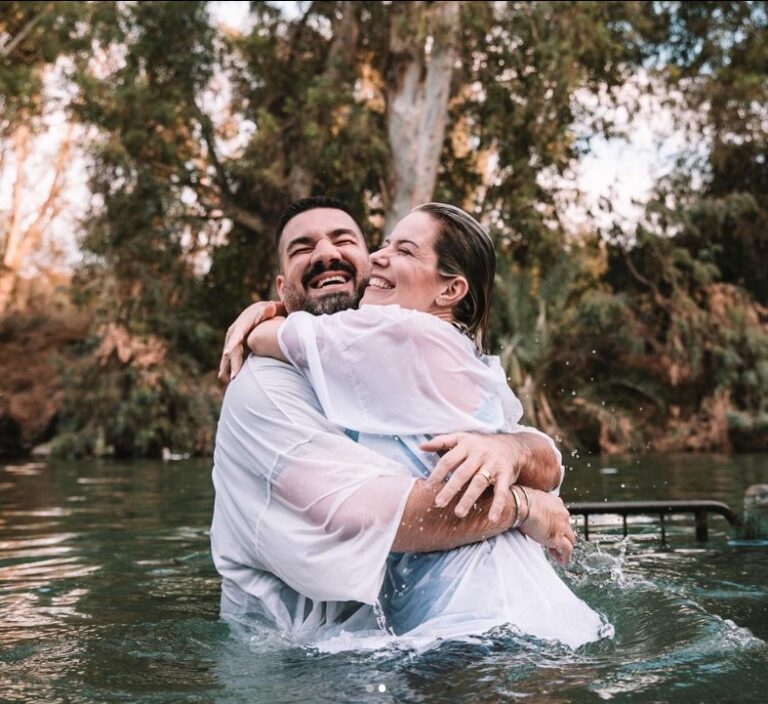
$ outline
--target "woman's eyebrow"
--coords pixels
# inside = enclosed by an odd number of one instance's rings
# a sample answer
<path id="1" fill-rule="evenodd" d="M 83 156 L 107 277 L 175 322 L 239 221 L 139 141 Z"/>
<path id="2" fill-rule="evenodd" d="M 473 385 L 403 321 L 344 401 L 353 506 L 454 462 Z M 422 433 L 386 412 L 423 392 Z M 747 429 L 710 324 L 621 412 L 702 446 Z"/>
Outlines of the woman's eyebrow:
<path id="1" fill-rule="evenodd" d="M 418 249 L 420 248 L 417 243 L 408 239 L 397 239 L 394 244 L 399 245 L 404 244 L 408 244 L 417 248 Z M 394 243 L 389 239 L 383 241 L 383 245 L 389 246 Z"/>

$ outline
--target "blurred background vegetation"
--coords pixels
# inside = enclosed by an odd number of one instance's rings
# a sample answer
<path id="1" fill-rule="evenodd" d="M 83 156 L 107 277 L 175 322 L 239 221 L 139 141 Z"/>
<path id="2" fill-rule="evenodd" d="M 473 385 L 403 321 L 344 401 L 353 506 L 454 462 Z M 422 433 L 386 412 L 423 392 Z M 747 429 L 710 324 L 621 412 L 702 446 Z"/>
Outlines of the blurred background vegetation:
<path id="1" fill-rule="evenodd" d="M 215 22 L 206 2 L 1 2 L 0 15 L 0 455 L 23 453 L 41 444 L 59 455 L 154 456 L 163 451 L 210 453 L 222 391 L 214 376 L 224 331 L 241 308 L 269 294 L 275 266 L 272 235 L 277 216 L 288 201 L 312 194 L 331 194 L 352 203 L 373 244 L 415 204 L 434 199 L 461 205 L 489 225 L 500 257 L 494 318 L 495 343 L 531 423 L 561 438 L 565 446 L 599 452 L 768 449 L 768 2 L 251 2 L 247 24 L 237 30 Z M 598 141 L 622 135 L 626 118 L 649 104 L 668 114 L 685 143 L 630 227 L 611 216 L 610 198 L 573 225 L 573 170 Z M 68 249 L 63 229 L 77 235 Z"/>

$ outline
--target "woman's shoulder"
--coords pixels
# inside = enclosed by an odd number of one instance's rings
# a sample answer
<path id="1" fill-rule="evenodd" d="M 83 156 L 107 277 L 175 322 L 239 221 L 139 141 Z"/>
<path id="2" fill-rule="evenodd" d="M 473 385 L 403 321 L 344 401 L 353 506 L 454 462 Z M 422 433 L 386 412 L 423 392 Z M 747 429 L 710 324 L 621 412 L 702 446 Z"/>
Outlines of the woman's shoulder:
<path id="1" fill-rule="evenodd" d="M 404 308 L 396 304 L 385 305 L 365 304 L 355 311 L 345 311 L 340 314 L 354 316 L 360 320 L 367 320 L 383 326 L 398 326 L 412 335 L 438 336 L 457 340 L 465 340 L 471 344 L 471 340 L 460 332 L 452 323 L 430 313 L 408 308 Z"/>

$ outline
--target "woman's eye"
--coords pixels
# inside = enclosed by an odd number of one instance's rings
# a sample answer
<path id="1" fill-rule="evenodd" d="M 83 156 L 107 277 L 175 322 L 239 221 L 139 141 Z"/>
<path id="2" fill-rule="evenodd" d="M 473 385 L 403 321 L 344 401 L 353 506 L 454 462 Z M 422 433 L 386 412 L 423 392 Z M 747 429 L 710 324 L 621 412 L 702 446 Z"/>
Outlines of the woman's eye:
<path id="1" fill-rule="evenodd" d="M 412 256 L 412 252 L 409 250 L 405 248 L 400 248 L 399 250 L 398 248 L 398 253 L 403 254 L 408 256 Z"/>

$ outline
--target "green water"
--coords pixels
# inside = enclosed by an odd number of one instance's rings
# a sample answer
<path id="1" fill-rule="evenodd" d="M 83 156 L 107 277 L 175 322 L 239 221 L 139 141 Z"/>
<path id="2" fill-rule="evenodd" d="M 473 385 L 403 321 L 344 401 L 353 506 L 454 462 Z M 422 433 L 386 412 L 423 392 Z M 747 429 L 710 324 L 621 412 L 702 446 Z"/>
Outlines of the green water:
<path id="1" fill-rule="evenodd" d="M 475 643 L 446 643 L 424 654 L 391 650 L 364 654 L 346 653 L 327 655 L 291 646 L 270 630 L 234 632 L 218 620 L 218 580 L 211 564 L 207 535 L 212 501 L 209 462 L 21 464 L 0 467 L 0 702 L 431 702 L 490 702 L 524 700 L 539 702 L 749 702 L 765 701 L 768 682 L 768 544 L 731 542 L 727 524 L 719 518 L 711 519 L 709 543 L 696 544 L 689 522 L 669 526 L 667 545 L 662 545 L 654 522 L 633 521 L 630 539 L 624 541 L 613 522 L 598 526 L 589 543 L 581 542 L 572 568 L 563 575 L 573 588 L 615 625 L 616 638 L 575 651 L 502 633 Z M 746 486 L 768 482 L 768 454 L 737 457 L 648 457 L 621 459 L 574 458 L 564 494 L 566 500 L 715 498 L 737 507 Z"/>

